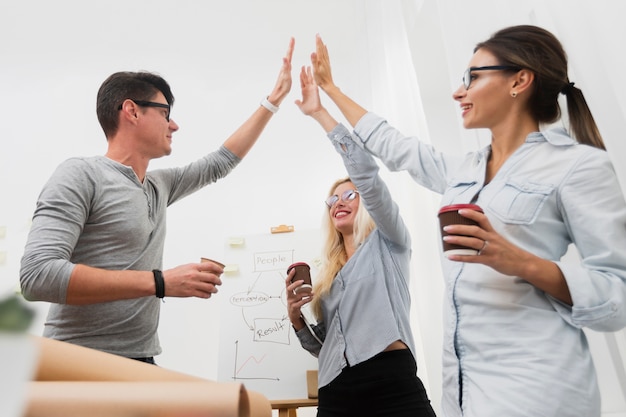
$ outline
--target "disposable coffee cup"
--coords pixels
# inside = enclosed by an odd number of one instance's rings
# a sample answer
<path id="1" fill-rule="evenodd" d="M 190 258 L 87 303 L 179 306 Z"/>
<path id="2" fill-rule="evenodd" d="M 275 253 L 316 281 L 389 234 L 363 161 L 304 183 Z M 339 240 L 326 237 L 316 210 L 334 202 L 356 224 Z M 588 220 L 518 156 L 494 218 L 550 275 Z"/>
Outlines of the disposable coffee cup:
<path id="1" fill-rule="evenodd" d="M 480 206 L 472 204 L 455 204 L 453 205 L 448 205 L 441 208 L 438 213 L 442 238 L 448 235 L 443 229 L 446 226 L 455 224 L 466 225 L 477 225 L 476 222 L 460 215 L 458 212 L 461 209 L 468 209 L 477 211 L 482 213 L 483 211 Z M 450 243 L 443 240 L 443 252 L 445 256 L 456 255 L 476 255 L 479 250 L 464 246 Z"/>
<path id="2" fill-rule="evenodd" d="M 295 274 L 291 281 L 292 283 L 296 281 L 303 280 L 304 282 L 303 284 L 295 288 L 294 293 L 305 292 L 312 292 L 312 283 L 310 273 L 310 268 L 308 264 L 303 262 L 298 262 L 289 266 L 287 270 L 288 275 L 292 269 L 295 269 Z"/>
<path id="3" fill-rule="evenodd" d="M 220 262 L 209 258 L 201 257 L 201 261 L 202 263 L 206 262 L 210 262 L 215 264 L 219 266 L 223 269 L 225 268 L 225 266 L 224 264 Z"/>

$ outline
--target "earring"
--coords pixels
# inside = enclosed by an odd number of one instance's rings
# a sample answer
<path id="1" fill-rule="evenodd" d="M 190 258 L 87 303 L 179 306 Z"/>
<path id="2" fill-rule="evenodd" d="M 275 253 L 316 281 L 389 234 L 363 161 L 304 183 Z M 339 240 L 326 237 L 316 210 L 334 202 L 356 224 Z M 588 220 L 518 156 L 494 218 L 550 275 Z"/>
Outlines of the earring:
<path id="1" fill-rule="evenodd" d="M 514 99 L 515 98 L 517 97 L 517 92 L 512 92 L 511 95 Z"/>

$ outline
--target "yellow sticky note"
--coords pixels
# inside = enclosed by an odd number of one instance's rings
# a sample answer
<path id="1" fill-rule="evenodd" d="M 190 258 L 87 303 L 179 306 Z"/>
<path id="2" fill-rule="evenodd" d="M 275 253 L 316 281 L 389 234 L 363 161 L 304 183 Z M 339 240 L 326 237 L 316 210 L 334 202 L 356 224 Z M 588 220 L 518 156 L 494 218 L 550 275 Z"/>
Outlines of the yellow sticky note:
<path id="1" fill-rule="evenodd" d="M 231 246 L 243 246 L 245 242 L 245 239 L 242 237 L 230 237 L 228 240 L 228 244 Z"/>

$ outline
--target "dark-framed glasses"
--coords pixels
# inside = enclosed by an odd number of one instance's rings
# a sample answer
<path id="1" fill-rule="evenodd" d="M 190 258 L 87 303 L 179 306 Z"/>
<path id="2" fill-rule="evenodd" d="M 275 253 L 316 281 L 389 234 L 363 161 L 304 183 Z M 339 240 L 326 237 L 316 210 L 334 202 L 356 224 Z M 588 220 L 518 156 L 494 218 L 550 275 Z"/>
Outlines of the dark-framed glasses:
<path id="1" fill-rule="evenodd" d="M 336 195 L 336 194 L 329 197 L 325 200 L 326 205 L 330 208 L 341 199 L 344 203 L 350 202 L 350 201 L 354 200 L 359 193 L 358 191 L 353 189 L 351 189 L 344 191 L 341 195 L 341 196 Z"/>
<path id="2" fill-rule="evenodd" d="M 516 66 L 506 65 L 492 65 L 494 66 L 471 67 L 467 68 L 464 73 L 462 81 L 464 86 L 466 90 L 470 87 L 472 80 L 473 82 L 472 72 L 478 71 L 493 70 L 503 70 L 518 71 L 522 69 Z"/>
<path id="3" fill-rule="evenodd" d="M 165 118 L 169 123 L 170 119 L 170 114 L 171 106 L 168 104 L 161 103 L 149 101 L 139 100 L 129 99 L 139 106 L 144 107 L 149 107 L 162 108 L 167 109 L 167 112 Z M 118 108 L 118 110 L 122 110 L 122 103 Z"/>

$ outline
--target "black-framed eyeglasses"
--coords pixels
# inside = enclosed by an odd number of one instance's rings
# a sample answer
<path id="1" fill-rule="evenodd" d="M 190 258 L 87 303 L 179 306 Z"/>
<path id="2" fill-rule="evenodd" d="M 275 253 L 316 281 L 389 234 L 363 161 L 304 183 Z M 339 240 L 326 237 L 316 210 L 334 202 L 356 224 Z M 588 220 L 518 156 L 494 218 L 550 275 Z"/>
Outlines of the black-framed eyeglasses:
<path id="1" fill-rule="evenodd" d="M 336 194 L 329 197 L 325 200 L 326 205 L 330 208 L 336 203 L 340 200 L 346 203 L 351 201 L 354 200 L 359 193 L 358 191 L 353 189 L 351 189 L 344 191 L 341 195 L 341 197 L 337 195 Z"/>
<path id="2" fill-rule="evenodd" d="M 136 104 L 143 107 L 149 107 L 162 108 L 167 109 L 167 112 L 165 118 L 169 123 L 170 119 L 170 114 L 171 106 L 168 104 L 161 103 L 149 101 L 139 100 L 129 99 L 132 101 Z M 118 108 L 118 110 L 121 110 L 123 105 L 121 103 Z"/>
<path id="3" fill-rule="evenodd" d="M 466 69 L 463 75 L 463 84 L 466 90 L 470 87 L 473 78 L 471 73 L 475 71 L 496 70 L 505 70 L 518 71 L 522 69 L 516 66 L 506 65 L 492 65 L 494 66 L 470 67 Z"/>

